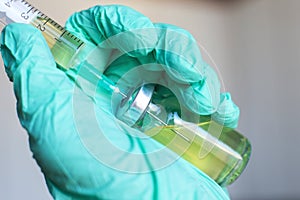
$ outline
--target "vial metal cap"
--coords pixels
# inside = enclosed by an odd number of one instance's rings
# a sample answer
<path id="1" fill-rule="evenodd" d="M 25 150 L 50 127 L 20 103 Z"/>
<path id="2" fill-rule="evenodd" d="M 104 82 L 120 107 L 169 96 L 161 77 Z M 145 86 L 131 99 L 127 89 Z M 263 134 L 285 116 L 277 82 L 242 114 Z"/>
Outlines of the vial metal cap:
<path id="1" fill-rule="evenodd" d="M 145 84 L 147 85 L 143 85 L 138 89 L 127 95 L 127 97 L 123 98 L 117 107 L 116 112 L 116 117 L 127 124 L 127 125 L 132 126 L 136 124 L 144 115 L 151 101 L 152 96 L 154 91 L 154 85 L 150 84 Z"/>

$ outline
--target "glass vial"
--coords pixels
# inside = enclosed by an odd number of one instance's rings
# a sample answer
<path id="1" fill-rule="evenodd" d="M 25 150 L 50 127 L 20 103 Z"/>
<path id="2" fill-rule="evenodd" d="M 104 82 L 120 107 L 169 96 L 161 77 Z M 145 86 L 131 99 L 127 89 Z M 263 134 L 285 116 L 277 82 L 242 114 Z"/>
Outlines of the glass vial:
<path id="1" fill-rule="evenodd" d="M 249 160 L 251 152 L 251 146 L 247 138 L 231 128 L 225 127 L 210 119 L 206 121 L 197 123 L 197 124 L 182 120 L 178 113 L 173 111 L 168 111 L 161 106 L 154 103 L 153 100 L 154 85 L 148 84 L 141 87 L 131 95 L 122 99 L 116 110 L 116 116 L 130 126 L 135 127 L 162 144 L 166 146 L 216 181 L 220 186 L 227 186 L 236 180 L 245 168 Z"/>

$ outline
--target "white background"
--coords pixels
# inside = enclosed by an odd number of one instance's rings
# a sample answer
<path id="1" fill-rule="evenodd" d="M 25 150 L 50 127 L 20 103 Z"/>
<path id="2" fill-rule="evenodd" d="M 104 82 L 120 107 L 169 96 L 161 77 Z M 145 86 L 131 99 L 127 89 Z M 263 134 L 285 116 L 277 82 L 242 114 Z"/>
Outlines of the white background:
<path id="1" fill-rule="evenodd" d="M 205 47 L 217 64 L 227 91 L 231 92 L 234 100 L 241 109 L 240 125 L 238 129 L 251 140 L 253 147 L 253 154 L 250 162 L 245 172 L 229 189 L 233 199 L 300 199 L 300 193 L 299 187 L 300 173 L 299 149 L 300 137 L 298 127 L 300 116 L 300 108 L 299 81 L 300 65 L 299 15 L 300 0 L 251 0 L 238 6 L 229 5 L 225 6 L 214 5 L 194 0 L 167 0 L 163 1 L 155 0 L 133 1 L 83 0 L 62 1 L 58 0 L 46 1 L 30 0 L 31 3 L 57 21 L 63 24 L 69 15 L 75 11 L 87 8 L 97 4 L 109 4 L 116 3 L 130 6 L 150 17 L 153 21 L 171 23 L 182 27 L 190 31 L 201 45 Z M 0 199 L 15 200 L 23 199 L 44 200 L 51 199 L 40 171 L 34 160 L 28 146 L 28 140 L 26 132 L 20 127 L 15 110 L 15 100 L 12 90 L 12 85 L 7 78 L 3 68 L 0 69 Z"/>

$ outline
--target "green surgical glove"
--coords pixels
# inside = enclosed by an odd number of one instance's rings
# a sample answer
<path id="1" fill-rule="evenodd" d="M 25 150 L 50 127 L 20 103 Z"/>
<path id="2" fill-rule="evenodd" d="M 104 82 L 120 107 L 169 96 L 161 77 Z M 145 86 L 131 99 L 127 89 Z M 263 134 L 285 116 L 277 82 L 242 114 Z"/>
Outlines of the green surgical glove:
<path id="1" fill-rule="evenodd" d="M 205 174 L 158 143 L 146 137 L 142 137 L 142 133 L 124 124 L 116 119 L 113 114 L 109 95 L 80 77 L 80 66 L 72 70 L 64 72 L 58 69 L 49 49 L 41 33 L 36 29 L 28 25 L 18 24 L 11 24 L 6 27 L 1 35 L 1 50 L 6 72 L 14 84 L 14 90 L 16 95 L 18 116 L 22 125 L 28 132 L 31 150 L 45 177 L 49 189 L 54 199 L 209 199 L 229 199 L 227 193 L 217 184 Z M 180 47 L 180 43 L 191 44 L 195 41 L 186 31 L 172 26 L 161 24 L 153 24 L 144 16 L 126 7 L 120 6 L 96 7 L 77 13 L 70 18 L 67 24 L 67 29 L 86 41 L 100 46 L 104 51 L 121 52 L 121 56 L 116 59 L 106 61 L 99 68 L 112 80 L 117 81 L 137 66 L 142 65 L 149 73 L 160 72 L 165 75 L 156 79 L 168 86 L 175 84 L 181 99 L 188 101 L 185 106 L 196 113 L 210 115 L 230 126 L 235 127 L 237 123 L 239 110 L 232 102 L 228 94 L 220 94 L 219 83 L 215 74 L 202 60 L 200 54 L 188 45 Z M 111 42 L 109 46 L 100 44 L 109 38 L 124 32 L 129 31 L 135 34 L 129 34 L 125 41 L 118 43 Z M 178 50 L 183 47 L 182 53 L 187 59 L 180 60 L 170 52 Z M 157 92 L 158 98 L 169 98 L 162 87 Z M 172 38 L 178 32 L 186 36 L 187 40 Z M 147 63 L 155 63 L 161 65 L 147 65 Z M 143 29 L 154 30 L 147 33 Z"/>

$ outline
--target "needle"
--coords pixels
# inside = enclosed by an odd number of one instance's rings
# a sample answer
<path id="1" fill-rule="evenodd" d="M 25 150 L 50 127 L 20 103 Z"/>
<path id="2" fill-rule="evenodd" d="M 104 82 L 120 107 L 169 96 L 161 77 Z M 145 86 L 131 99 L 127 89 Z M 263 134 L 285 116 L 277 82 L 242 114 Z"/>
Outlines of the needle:
<path id="1" fill-rule="evenodd" d="M 90 64 L 86 62 L 85 66 L 87 70 L 95 76 L 96 76 L 98 80 L 102 81 L 102 85 L 103 84 L 107 86 L 105 87 L 108 91 L 112 91 L 116 93 L 121 95 L 123 98 L 124 99 L 128 98 L 127 95 L 122 92 L 121 91 L 118 87 L 114 86 L 114 83 L 110 80 L 104 75 L 99 73 L 97 69 Z M 145 111 L 153 118 L 158 121 L 165 126 L 167 126 L 169 125 L 148 110 Z M 171 129 L 173 132 L 181 137 L 186 141 L 191 144 L 191 140 L 187 137 L 181 133 L 173 129 Z"/>

